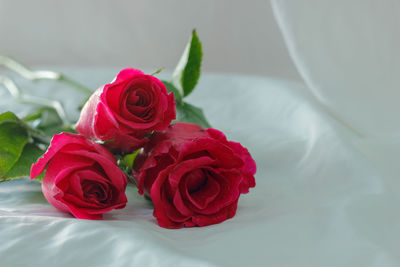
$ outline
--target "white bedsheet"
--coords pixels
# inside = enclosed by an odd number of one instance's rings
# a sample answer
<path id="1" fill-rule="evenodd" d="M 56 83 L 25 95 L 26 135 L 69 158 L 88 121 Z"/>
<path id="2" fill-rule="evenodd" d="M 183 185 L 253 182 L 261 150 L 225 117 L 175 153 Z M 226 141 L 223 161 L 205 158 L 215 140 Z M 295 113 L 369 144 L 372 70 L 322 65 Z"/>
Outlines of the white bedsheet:
<path id="1" fill-rule="evenodd" d="M 331 110 L 334 116 L 363 136 L 390 137 L 400 136 L 399 116 L 400 108 L 399 102 L 400 96 L 400 0 L 335 0 L 271 0 L 276 19 L 279 25 L 292 58 L 300 74 L 318 100 Z"/>
<path id="2" fill-rule="evenodd" d="M 398 180 L 399 166 L 397 160 L 400 144 L 399 140 L 360 138 L 325 112 L 310 95 L 303 84 L 267 78 L 221 74 L 205 74 L 189 101 L 203 107 L 212 125 L 226 133 L 229 139 L 238 141 L 248 147 L 259 167 L 256 177 L 257 186 L 241 197 L 236 217 L 220 224 L 207 227 L 172 230 L 160 228 L 152 216 L 151 204 L 138 195 L 135 188 L 129 187 L 127 191 L 129 203 L 125 209 L 111 212 L 101 221 L 78 220 L 59 212 L 49 205 L 43 197 L 38 183 L 22 180 L 0 184 L 0 267 L 19 266 L 209 266 L 347 266 L 351 267 L 358 266 L 400 266 L 399 244 L 400 236 Z M 68 73 L 94 88 L 103 82 L 111 79 L 117 70 L 88 70 L 76 69 Z M 77 105 L 78 94 L 52 89 L 51 83 L 42 82 L 40 90 L 21 82 L 27 90 L 36 90 L 40 94 L 51 93 L 54 97 L 63 98 L 70 109 Z M 23 114 L 24 107 L 12 105 L 5 91 L 0 88 L 0 112 L 8 108 Z"/>

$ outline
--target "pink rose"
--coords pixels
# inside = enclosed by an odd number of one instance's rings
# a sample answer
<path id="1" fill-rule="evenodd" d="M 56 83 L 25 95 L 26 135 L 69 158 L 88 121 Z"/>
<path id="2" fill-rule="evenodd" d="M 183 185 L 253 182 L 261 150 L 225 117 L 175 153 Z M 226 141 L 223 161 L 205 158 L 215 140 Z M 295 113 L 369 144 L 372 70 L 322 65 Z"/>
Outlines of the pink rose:
<path id="1" fill-rule="evenodd" d="M 168 94 L 166 87 L 160 80 L 153 76 L 144 74 L 142 71 L 131 68 L 126 68 L 119 73 L 114 81 L 101 87 L 92 95 L 83 108 L 78 122 L 75 128 L 79 133 L 88 138 L 105 141 L 107 146 L 113 149 L 125 152 L 130 152 L 142 146 L 147 140 L 146 135 L 154 131 L 161 131 L 167 128 L 170 123 L 176 116 L 174 97 L 172 93 Z"/>
<path id="2" fill-rule="evenodd" d="M 256 171 L 256 164 L 247 150 L 238 143 L 228 141 L 223 133 L 212 128 L 205 130 L 196 124 L 182 123 L 176 123 L 163 132 L 153 134 L 141 153 L 137 157 L 134 164 L 133 173 L 141 194 L 145 193 L 151 197 L 154 205 L 154 215 L 157 219 L 160 226 L 168 228 L 175 228 L 199 226 L 204 226 L 219 223 L 234 216 L 237 208 L 237 204 L 240 194 L 248 192 L 250 187 L 255 187 L 254 175 Z"/>
<path id="3" fill-rule="evenodd" d="M 102 214 L 114 209 L 120 209 L 125 207 L 127 200 L 125 193 L 127 182 L 125 174 L 117 167 L 115 157 L 105 148 L 79 135 L 68 133 L 62 133 L 54 136 L 47 151 L 31 168 L 31 179 L 33 179 L 42 173 L 46 169 L 42 185 L 42 192 L 49 203 L 61 211 L 68 212 L 80 219 L 102 219 Z"/>

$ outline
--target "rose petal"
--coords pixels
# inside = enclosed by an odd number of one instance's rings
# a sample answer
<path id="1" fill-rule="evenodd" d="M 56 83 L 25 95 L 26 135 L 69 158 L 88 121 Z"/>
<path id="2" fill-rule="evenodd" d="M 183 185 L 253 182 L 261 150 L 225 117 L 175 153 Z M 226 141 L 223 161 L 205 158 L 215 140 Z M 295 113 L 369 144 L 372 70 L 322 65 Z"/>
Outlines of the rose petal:
<path id="1" fill-rule="evenodd" d="M 190 179 L 185 177 L 184 182 L 185 193 L 188 199 L 194 206 L 200 210 L 204 209 L 208 206 L 210 202 L 214 201 L 220 192 L 220 184 L 213 179 L 212 177 L 208 177 L 205 185 L 204 188 L 193 193 L 190 193 L 188 189 L 189 188 L 188 184 L 189 180 Z"/>
<path id="2" fill-rule="evenodd" d="M 164 168 L 171 164 L 173 160 L 171 150 L 171 145 L 167 142 L 163 142 L 158 145 L 152 152 L 153 157 L 147 157 L 148 152 L 145 145 L 145 149 L 139 154 L 135 160 L 133 168 L 133 175 L 136 180 L 137 187 L 138 185 L 139 194 L 143 194 L 143 192 L 150 193 L 150 186 L 152 183 L 147 182 L 148 186 L 144 187 L 145 180 L 152 179 L 150 180 L 154 181 L 158 173 Z M 157 166 L 159 166 L 151 172 L 149 170 Z M 160 159 L 158 162 L 155 157 L 159 157 Z M 151 140 L 150 142 L 154 141 L 154 136 Z M 146 173 L 150 172 L 150 176 Z"/>
<path id="3" fill-rule="evenodd" d="M 80 156 L 89 158 L 100 164 L 106 175 L 114 185 L 118 188 L 123 188 L 127 185 L 127 180 L 125 175 L 114 163 L 103 157 L 97 153 L 92 152 L 83 150 L 77 150 L 75 151 L 69 151 L 65 153 L 69 153 L 68 154 Z"/>
<path id="4" fill-rule="evenodd" d="M 97 106 L 100 101 L 100 96 L 103 92 L 104 87 L 100 87 L 93 93 L 82 109 L 81 112 L 79 119 L 75 127 L 76 131 L 84 136 L 88 138 L 96 138 L 93 127 L 94 126 L 94 122 L 95 116 L 97 110 Z"/>
<path id="5" fill-rule="evenodd" d="M 72 205 L 66 202 L 63 203 L 67 206 L 71 214 L 75 217 L 79 219 L 97 220 L 101 220 L 103 217 L 102 213 L 96 214 L 90 214 L 86 212 L 80 208 L 76 208 Z"/>
<path id="6" fill-rule="evenodd" d="M 92 165 L 94 161 L 82 157 L 76 156 L 67 155 L 62 153 L 58 153 L 53 157 L 48 165 L 42 184 L 42 190 L 43 194 L 50 204 L 62 211 L 68 211 L 67 207 L 61 203 L 55 198 L 58 196 L 63 196 L 64 192 L 66 192 L 70 186 L 68 179 L 69 175 L 78 169 L 87 167 Z"/>
<path id="7" fill-rule="evenodd" d="M 184 161 L 177 164 L 174 169 L 170 172 L 168 179 L 169 182 L 173 188 L 177 188 L 178 187 L 180 182 L 183 175 L 194 169 L 195 169 L 215 163 L 215 160 L 209 157 L 202 157 L 198 158 Z"/>
<path id="8" fill-rule="evenodd" d="M 245 148 L 239 143 L 234 142 L 230 141 L 229 143 L 232 148 L 235 152 L 239 154 L 244 162 L 244 164 L 241 170 L 243 174 L 243 180 L 240 186 L 240 189 L 241 193 L 247 193 L 249 192 L 249 188 L 255 187 L 256 183 L 254 176 L 257 170 L 256 164 L 254 160 L 251 156 L 247 149 Z"/>
<path id="9" fill-rule="evenodd" d="M 169 221 L 175 223 L 182 223 L 188 220 L 190 218 L 189 217 L 179 212 L 179 210 L 177 210 L 176 206 L 172 205 L 171 203 L 166 197 L 164 193 L 161 194 L 163 212 L 164 212 Z"/>
<path id="10" fill-rule="evenodd" d="M 65 145 L 70 144 L 78 144 L 87 145 L 83 137 L 80 136 L 75 134 L 67 133 L 60 133 L 62 134 L 54 135 L 51 141 L 51 143 L 45 154 L 40 158 L 39 158 L 37 162 L 32 165 L 30 174 L 31 178 L 32 179 L 33 179 L 42 173 L 46 167 L 47 163 L 51 160 L 54 155 L 58 153 Z"/>
<path id="11" fill-rule="evenodd" d="M 95 113 L 93 126 L 95 137 L 98 139 L 105 141 L 113 140 L 118 134 L 119 126 L 112 113 L 108 107 L 103 103 L 99 102 L 97 106 L 96 115 Z"/>
<path id="12" fill-rule="evenodd" d="M 191 218 L 192 222 L 197 226 L 201 227 L 220 223 L 224 221 L 233 217 L 236 213 L 237 207 L 237 202 L 239 201 L 235 201 L 235 202 L 228 206 L 220 210 L 216 213 L 209 215 L 197 215 Z"/>
<path id="13" fill-rule="evenodd" d="M 229 205 L 238 199 L 240 194 L 239 189 L 239 185 L 242 179 L 240 173 L 236 171 L 217 170 L 210 168 L 207 169 L 211 172 L 214 172 L 213 178 L 219 185 L 220 189 L 218 194 L 210 201 L 206 207 L 202 207 L 200 208 L 193 204 L 189 193 L 184 187 L 180 188 L 180 192 L 181 192 L 186 205 L 190 209 L 199 214 L 207 215 L 216 213 L 221 209 Z"/>
<path id="14" fill-rule="evenodd" d="M 157 219 L 160 226 L 163 225 L 163 227 L 171 228 L 177 228 L 181 227 L 182 223 L 176 225 L 176 222 L 181 222 L 187 220 L 187 217 L 181 214 L 170 204 L 165 195 L 165 191 L 161 190 L 162 184 L 166 181 L 168 174 L 173 167 L 174 166 L 170 166 L 165 169 L 159 173 L 152 186 L 150 190 L 150 195 L 152 200 L 154 204 L 154 210 L 153 214 Z M 172 219 L 169 217 L 172 216 Z"/>
<path id="15" fill-rule="evenodd" d="M 137 88 L 148 88 L 150 85 L 148 80 L 142 75 L 136 75 L 131 77 L 119 85 L 115 86 L 116 85 L 111 85 L 107 87 L 106 94 L 102 99 L 104 103 L 108 105 L 116 114 L 120 113 L 122 107 L 125 107 L 126 103 L 126 99 L 128 95 L 133 95 Z"/>
<path id="16" fill-rule="evenodd" d="M 199 126 L 195 124 L 179 122 L 175 123 L 169 127 L 167 129 L 163 134 L 163 138 L 167 140 L 175 147 L 179 150 L 179 147 L 186 143 L 188 141 L 192 141 L 197 139 L 201 137 L 206 137 L 205 131 Z"/>
<path id="17" fill-rule="evenodd" d="M 163 115 L 163 119 L 160 120 L 160 122 L 154 130 L 157 131 L 161 131 L 167 128 L 171 121 L 172 120 L 176 119 L 176 108 L 175 99 L 173 93 L 170 93 L 167 98 L 168 103 L 167 106 L 168 108 L 164 111 Z"/>
<path id="18" fill-rule="evenodd" d="M 241 168 L 244 164 L 242 159 L 232 151 L 232 149 L 225 145 L 213 139 L 203 137 L 195 139 L 190 142 L 186 142 L 180 146 L 180 151 L 179 158 L 176 160 L 179 162 L 190 156 L 190 154 L 195 153 L 202 151 L 207 151 L 211 158 L 215 159 L 215 165 L 221 168 L 225 168 L 229 169 L 234 168 Z"/>
<path id="19" fill-rule="evenodd" d="M 179 191 L 180 190 L 177 190 L 173 198 L 173 202 L 174 206 L 182 215 L 187 216 L 191 216 L 195 213 L 193 211 L 188 208 L 185 204 Z"/>
<path id="20" fill-rule="evenodd" d="M 145 145 L 148 141 L 144 136 L 141 138 L 136 137 L 132 135 L 124 134 L 119 133 L 115 138 L 114 138 L 112 142 L 104 144 L 106 147 L 113 151 L 115 151 L 125 153 L 129 153 L 140 148 Z"/>
<path id="21" fill-rule="evenodd" d="M 115 79 L 116 80 L 111 83 L 117 85 L 131 78 L 136 76 L 145 75 L 143 72 L 137 69 L 131 68 L 126 68 L 120 71 Z"/>

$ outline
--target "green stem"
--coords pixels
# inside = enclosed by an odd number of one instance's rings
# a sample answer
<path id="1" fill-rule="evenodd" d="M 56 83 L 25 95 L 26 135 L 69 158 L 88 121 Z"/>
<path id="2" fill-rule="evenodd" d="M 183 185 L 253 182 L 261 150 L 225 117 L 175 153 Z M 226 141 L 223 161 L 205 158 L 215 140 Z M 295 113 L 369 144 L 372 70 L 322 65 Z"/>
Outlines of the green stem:
<path id="1" fill-rule="evenodd" d="M 60 73 L 52 71 L 41 70 L 37 71 L 33 71 L 14 59 L 1 55 L 0 56 L 0 66 L 3 66 L 17 73 L 25 78 L 33 81 L 42 79 L 55 80 L 66 83 L 67 84 L 90 96 L 92 93 L 92 91 L 78 82 Z"/>
<path id="2" fill-rule="evenodd" d="M 69 85 L 88 95 L 89 96 L 91 96 L 93 92 L 93 91 L 88 88 L 84 86 L 78 82 L 62 74 L 61 73 L 57 80 L 64 83 Z"/>
<path id="3" fill-rule="evenodd" d="M 0 84 L 4 85 L 6 89 L 7 89 L 14 99 L 21 103 L 26 103 L 49 107 L 54 109 L 57 113 L 60 118 L 65 126 L 70 124 L 63 106 L 59 101 L 49 99 L 41 97 L 33 96 L 24 94 L 20 89 L 14 82 L 14 81 L 7 77 L 0 75 Z"/>
<path id="4" fill-rule="evenodd" d="M 36 144 L 37 143 L 43 144 L 47 146 L 50 144 L 51 138 L 47 137 L 42 135 L 36 134 L 31 133 L 32 140 L 33 138 Z"/>

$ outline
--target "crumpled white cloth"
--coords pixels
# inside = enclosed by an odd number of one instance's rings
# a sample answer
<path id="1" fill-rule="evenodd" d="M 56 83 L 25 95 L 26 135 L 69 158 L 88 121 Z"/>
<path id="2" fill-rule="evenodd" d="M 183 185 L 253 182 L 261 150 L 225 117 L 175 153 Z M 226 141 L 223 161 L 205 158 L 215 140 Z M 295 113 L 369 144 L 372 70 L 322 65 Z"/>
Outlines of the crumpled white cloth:
<path id="1" fill-rule="evenodd" d="M 292 58 L 300 74 L 317 99 L 329 109 L 335 117 L 363 136 L 386 137 L 397 138 L 400 134 L 399 116 L 400 108 L 399 102 L 400 96 L 400 0 L 354 0 L 350 1 L 342 0 L 271 0 L 274 13 Z"/>
<path id="2" fill-rule="evenodd" d="M 284 81 L 268 78 L 221 74 L 204 74 L 201 79 L 199 86 L 189 98 L 189 102 L 202 107 L 213 126 L 225 132 L 230 140 L 239 141 L 249 149 L 259 166 L 256 178 L 257 186 L 241 197 L 236 217 L 220 224 L 207 227 L 172 230 L 160 228 L 153 217 L 151 204 L 140 196 L 132 186 L 127 191 L 129 203 L 125 209 L 109 212 L 103 221 L 78 220 L 57 211 L 46 202 L 37 183 L 23 180 L 0 184 L 0 266 L 122 266 L 305 266 L 350 266 L 399 266 L 400 217 L 398 211 L 399 166 L 397 162 L 400 140 L 387 140 L 361 138 L 326 112 L 302 83 Z M 43 81 L 38 88 L 21 81 L 27 91 L 37 90 L 39 94 L 49 94 L 64 100 L 71 110 L 78 105 L 77 99 L 83 97 Z M 111 79 L 117 70 L 95 70 L 75 69 L 66 72 L 94 88 Z M 22 114 L 25 107 L 12 105 L 4 90 L 0 89 L 0 111 L 11 109 Z"/>

